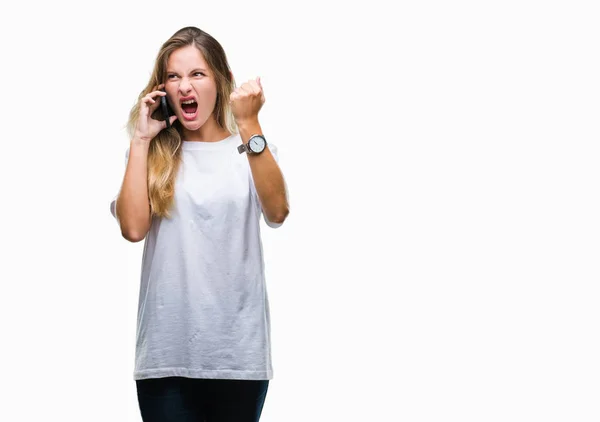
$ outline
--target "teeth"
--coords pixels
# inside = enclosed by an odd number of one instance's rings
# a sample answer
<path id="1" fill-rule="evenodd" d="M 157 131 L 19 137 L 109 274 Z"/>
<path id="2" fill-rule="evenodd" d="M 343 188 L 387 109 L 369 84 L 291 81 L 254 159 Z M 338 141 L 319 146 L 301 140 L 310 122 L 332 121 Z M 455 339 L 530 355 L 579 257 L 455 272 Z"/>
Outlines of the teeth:
<path id="1" fill-rule="evenodd" d="M 195 100 L 193 99 L 190 100 L 184 101 L 183 100 L 182 104 L 191 104 L 195 103 Z"/>

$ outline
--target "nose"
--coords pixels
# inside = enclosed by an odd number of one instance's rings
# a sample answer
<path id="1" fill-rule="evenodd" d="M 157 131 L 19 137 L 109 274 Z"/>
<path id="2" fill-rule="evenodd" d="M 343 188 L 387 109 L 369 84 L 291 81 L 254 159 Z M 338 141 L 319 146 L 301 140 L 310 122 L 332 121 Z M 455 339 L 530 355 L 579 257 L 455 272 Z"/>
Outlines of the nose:
<path id="1" fill-rule="evenodd" d="M 186 95 L 190 92 L 191 88 L 191 85 L 188 79 L 186 78 L 182 78 L 179 85 L 179 90 L 182 95 Z"/>

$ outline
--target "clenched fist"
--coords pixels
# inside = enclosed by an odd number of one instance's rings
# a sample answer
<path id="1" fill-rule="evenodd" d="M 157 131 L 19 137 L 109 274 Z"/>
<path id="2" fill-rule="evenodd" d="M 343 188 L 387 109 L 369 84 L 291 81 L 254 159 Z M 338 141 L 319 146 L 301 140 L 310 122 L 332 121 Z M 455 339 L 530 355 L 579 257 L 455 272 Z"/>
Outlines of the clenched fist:
<path id="1" fill-rule="evenodd" d="M 251 80 L 242 84 L 241 86 L 236 88 L 230 95 L 230 102 L 233 114 L 237 124 L 258 119 L 258 113 L 265 101 L 263 90 L 259 76 L 255 80 Z"/>

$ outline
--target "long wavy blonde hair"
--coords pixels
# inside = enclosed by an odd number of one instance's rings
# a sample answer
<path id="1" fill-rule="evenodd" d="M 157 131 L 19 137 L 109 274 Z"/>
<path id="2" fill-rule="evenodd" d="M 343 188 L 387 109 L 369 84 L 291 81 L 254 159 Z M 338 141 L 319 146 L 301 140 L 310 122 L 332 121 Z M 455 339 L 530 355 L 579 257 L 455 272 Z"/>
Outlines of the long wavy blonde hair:
<path id="1" fill-rule="evenodd" d="M 156 86 L 166 82 L 166 73 L 168 60 L 172 52 L 182 47 L 193 45 L 201 52 L 214 76 L 217 90 L 216 104 L 213 112 L 218 125 L 234 134 L 239 133 L 229 103 L 229 98 L 235 87 L 235 81 L 229 67 L 226 55 L 220 43 L 209 34 L 195 27 L 186 27 L 179 30 L 164 43 L 158 53 L 152 73 L 147 85 L 140 93 L 138 99 L 130 111 L 127 127 L 130 139 L 133 135 L 139 118 L 141 98 L 153 91 Z M 170 218 L 170 211 L 174 202 L 175 179 L 181 162 L 181 142 L 182 127 L 180 121 L 176 119 L 171 128 L 162 130 L 149 144 L 148 157 L 148 172 L 147 176 L 151 215 L 154 216 Z M 164 119 L 160 106 L 152 116 L 160 120 Z"/>

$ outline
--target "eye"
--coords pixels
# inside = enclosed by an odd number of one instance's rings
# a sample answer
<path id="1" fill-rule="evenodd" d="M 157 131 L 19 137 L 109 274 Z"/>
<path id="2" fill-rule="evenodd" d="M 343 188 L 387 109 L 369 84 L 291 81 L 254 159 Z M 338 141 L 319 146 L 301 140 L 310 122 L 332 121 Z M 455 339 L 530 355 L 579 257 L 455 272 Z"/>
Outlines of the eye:
<path id="1" fill-rule="evenodd" d="M 173 79 L 177 77 L 177 75 L 173 74 L 168 74 L 167 77 L 167 79 Z"/>
<path id="2" fill-rule="evenodd" d="M 205 74 L 201 72 L 195 72 L 194 74 L 195 76 L 200 75 L 205 76 Z"/>

